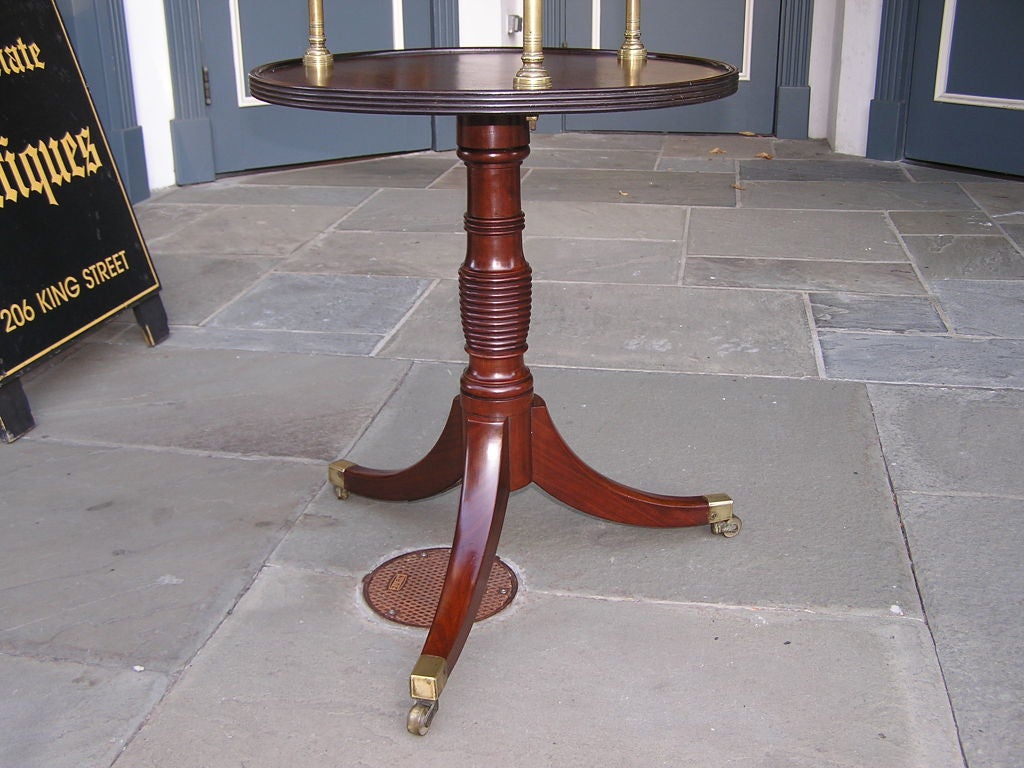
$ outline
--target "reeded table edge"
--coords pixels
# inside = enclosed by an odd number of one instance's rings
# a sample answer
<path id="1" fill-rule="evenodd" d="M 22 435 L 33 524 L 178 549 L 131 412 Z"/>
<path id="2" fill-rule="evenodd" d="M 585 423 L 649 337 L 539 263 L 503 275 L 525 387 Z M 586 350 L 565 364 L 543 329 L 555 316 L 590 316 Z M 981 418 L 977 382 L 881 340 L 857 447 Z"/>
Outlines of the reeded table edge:
<path id="1" fill-rule="evenodd" d="M 694 80 L 646 85 L 597 88 L 530 90 L 438 90 L 362 89 L 275 82 L 272 76 L 274 70 L 284 68 L 302 68 L 301 58 L 256 66 L 249 75 L 250 91 L 253 97 L 276 105 L 318 110 L 369 113 L 447 115 L 472 114 L 517 114 L 610 112 L 666 108 L 713 101 L 735 93 L 738 88 L 738 70 L 732 65 L 714 60 L 676 54 L 648 53 L 649 60 L 674 61 L 718 68 L 722 74 Z M 359 58 L 471 53 L 515 53 L 517 48 L 426 48 L 395 51 L 374 51 L 334 55 L 335 66 L 343 66 L 346 60 Z M 556 55 L 601 56 L 618 58 L 615 50 L 557 48 L 549 52 Z"/>

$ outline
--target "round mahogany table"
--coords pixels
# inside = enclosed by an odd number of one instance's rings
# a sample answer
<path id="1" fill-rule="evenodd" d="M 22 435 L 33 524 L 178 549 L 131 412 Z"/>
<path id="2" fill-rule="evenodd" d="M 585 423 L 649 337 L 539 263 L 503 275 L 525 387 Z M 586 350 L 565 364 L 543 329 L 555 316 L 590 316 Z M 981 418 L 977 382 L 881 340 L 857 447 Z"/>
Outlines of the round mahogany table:
<path id="1" fill-rule="evenodd" d="M 725 97 L 737 91 L 738 70 L 725 63 L 685 56 L 651 53 L 643 63 L 619 62 L 616 51 L 549 49 L 543 61 L 554 85 L 548 90 L 514 90 L 511 83 L 521 64 L 521 50 L 459 48 L 339 54 L 328 72 L 307 71 L 300 59 L 263 65 L 250 74 L 251 95 L 277 105 L 317 110 L 458 116 L 458 155 L 467 166 L 466 258 L 458 272 L 461 315 L 468 359 L 450 414 L 434 447 L 419 462 L 400 470 L 371 469 L 346 460 L 331 463 L 328 474 L 340 499 L 351 493 L 383 500 L 420 500 L 462 483 L 459 511 L 450 561 L 434 619 L 409 681 L 413 705 L 406 724 L 411 733 L 425 735 L 437 708 L 437 702 L 469 634 L 495 557 L 509 493 L 534 483 L 555 498 L 584 513 L 623 524 L 653 527 L 710 526 L 713 532 L 732 537 L 740 528 L 728 495 L 664 496 L 633 489 L 601 475 L 577 457 L 558 433 L 543 400 L 534 393 L 532 376 L 524 361 L 531 310 L 531 270 L 523 254 L 520 168 L 529 151 L 528 117 L 542 113 L 631 111 L 693 104 Z"/>

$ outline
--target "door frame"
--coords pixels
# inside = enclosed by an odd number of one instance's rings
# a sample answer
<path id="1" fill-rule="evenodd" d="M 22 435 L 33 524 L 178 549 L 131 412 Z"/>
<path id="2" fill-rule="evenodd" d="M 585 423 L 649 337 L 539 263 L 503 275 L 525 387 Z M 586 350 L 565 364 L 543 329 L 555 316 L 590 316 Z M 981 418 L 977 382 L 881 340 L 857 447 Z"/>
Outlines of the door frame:
<path id="1" fill-rule="evenodd" d="M 149 197 L 150 193 L 142 129 L 137 119 L 124 10 L 121 0 L 57 0 L 57 5 L 80 66 L 88 84 L 92 98 L 130 201 L 138 202 Z"/>
<path id="2" fill-rule="evenodd" d="M 876 72 L 875 95 L 870 104 L 867 147 L 866 154 L 868 158 L 883 160 L 902 160 L 905 156 L 906 133 L 919 4 L 918 0 L 884 0 L 879 38 L 879 48 Z"/>

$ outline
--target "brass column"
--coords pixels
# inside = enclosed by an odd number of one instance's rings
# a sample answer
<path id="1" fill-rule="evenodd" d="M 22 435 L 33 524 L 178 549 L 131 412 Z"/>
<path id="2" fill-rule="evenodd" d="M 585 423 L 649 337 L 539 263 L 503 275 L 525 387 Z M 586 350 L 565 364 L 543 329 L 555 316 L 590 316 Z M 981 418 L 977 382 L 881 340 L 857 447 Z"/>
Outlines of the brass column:
<path id="1" fill-rule="evenodd" d="M 309 46 L 303 58 L 303 63 L 308 79 L 315 84 L 323 84 L 327 79 L 333 66 L 333 57 L 326 45 L 326 40 L 324 18 L 324 5 L 323 0 L 308 0 L 309 30 Z"/>
<path id="2" fill-rule="evenodd" d="M 543 48 L 543 21 L 542 0 L 525 0 L 524 5 L 523 52 L 522 59 L 523 65 L 515 75 L 514 89 L 547 89 L 552 87 L 552 79 L 543 64 L 544 57 Z"/>
<path id="3" fill-rule="evenodd" d="M 641 34 L 640 27 L 640 0 L 627 0 L 624 40 L 619 50 L 619 59 L 623 61 L 637 61 L 646 60 L 647 56 L 646 48 L 640 39 Z"/>

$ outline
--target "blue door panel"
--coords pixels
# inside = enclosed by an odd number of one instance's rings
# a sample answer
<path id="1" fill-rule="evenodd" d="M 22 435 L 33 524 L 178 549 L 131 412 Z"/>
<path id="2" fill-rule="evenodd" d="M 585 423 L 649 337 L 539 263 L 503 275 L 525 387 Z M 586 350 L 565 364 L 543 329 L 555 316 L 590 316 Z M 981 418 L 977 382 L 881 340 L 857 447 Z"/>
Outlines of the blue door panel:
<path id="1" fill-rule="evenodd" d="M 908 112 L 905 155 L 913 159 L 1024 176 L 1024 150 L 1020 141 L 1024 134 L 1024 45 L 1024 3 L 1019 0 L 973 0 L 956 3 L 952 34 L 946 47 L 949 55 L 942 56 L 943 13 L 952 4 L 937 0 L 924 0 L 920 3 Z M 937 98 L 936 94 L 942 83 L 940 68 L 946 60 L 949 64 L 944 94 Z M 986 103 L 986 99 L 1003 99 L 1008 103 Z"/>

